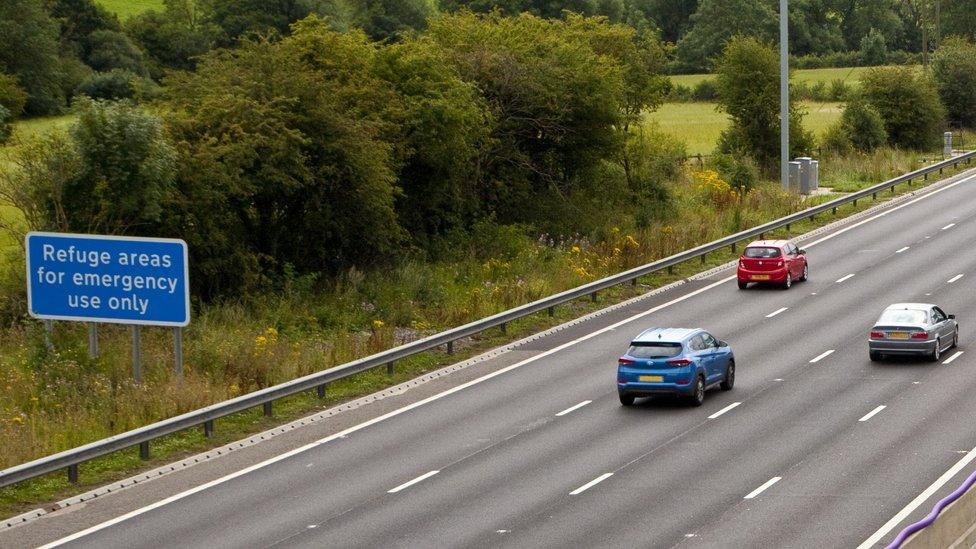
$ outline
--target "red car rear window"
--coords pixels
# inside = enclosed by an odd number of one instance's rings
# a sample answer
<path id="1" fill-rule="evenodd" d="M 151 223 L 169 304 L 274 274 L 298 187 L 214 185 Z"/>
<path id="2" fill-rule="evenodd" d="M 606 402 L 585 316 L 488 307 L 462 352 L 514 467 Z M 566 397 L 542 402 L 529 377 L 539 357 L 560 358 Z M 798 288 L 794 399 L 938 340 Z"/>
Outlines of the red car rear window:
<path id="1" fill-rule="evenodd" d="M 744 256 L 748 258 L 771 258 L 780 257 L 781 253 L 780 249 L 775 247 L 747 247 L 744 251 Z"/>

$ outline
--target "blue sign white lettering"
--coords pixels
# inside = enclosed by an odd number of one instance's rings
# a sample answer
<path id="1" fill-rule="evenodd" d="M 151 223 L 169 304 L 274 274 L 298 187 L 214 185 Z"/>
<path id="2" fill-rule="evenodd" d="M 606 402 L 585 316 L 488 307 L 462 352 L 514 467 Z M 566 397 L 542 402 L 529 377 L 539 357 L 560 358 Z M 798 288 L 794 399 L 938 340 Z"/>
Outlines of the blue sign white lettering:
<path id="1" fill-rule="evenodd" d="M 187 326 L 190 317 L 187 248 L 184 240 L 56 233 L 31 232 L 26 237 L 29 314 L 42 319 L 85 321 L 168 326 Z"/>

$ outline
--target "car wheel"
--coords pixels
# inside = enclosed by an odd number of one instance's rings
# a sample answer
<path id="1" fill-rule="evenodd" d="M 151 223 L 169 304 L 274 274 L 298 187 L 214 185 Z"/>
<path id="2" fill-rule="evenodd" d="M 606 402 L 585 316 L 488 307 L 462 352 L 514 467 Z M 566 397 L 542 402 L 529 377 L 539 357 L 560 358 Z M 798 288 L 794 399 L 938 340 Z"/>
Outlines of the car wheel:
<path id="1" fill-rule="evenodd" d="M 958 328 L 957 328 L 954 333 L 953 341 L 952 344 L 952 348 L 956 348 L 958 345 Z"/>
<path id="2" fill-rule="evenodd" d="M 871 352 L 870 350 L 869 355 L 871 361 L 879 361 L 883 358 L 882 357 L 881 353 L 872 351 Z"/>
<path id="3" fill-rule="evenodd" d="M 748 282 L 739 280 L 738 283 L 738 288 L 741 290 L 745 290 L 748 286 Z"/>
<path id="4" fill-rule="evenodd" d="M 619 400 L 623 406 L 632 406 L 635 401 L 635 396 L 630 394 L 619 393 Z"/>
<path id="5" fill-rule="evenodd" d="M 720 386 L 721 389 L 725 391 L 731 390 L 733 388 L 735 379 L 735 365 L 734 361 L 730 361 L 726 371 L 725 377 L 723 381 Z"/>
<path id="6" fill-rule="evenodd" d="M 700 406 L 703 404 L 705 396 L 705 386 L 704 379 L 701 375 L 696 378 L 696 382 L 694 390 L 690 398 L 690 402 L 692 406 Z"/>
<path id="7" fill-rule="evenodd" d="M 940 342 L 937 337 L 934 349 L 930 357 L 931 360 L 936 362 L 940 360 L 941 356 Z"/>
<path id="8" fill-rule="evenodd" d="M 808 277 L 808 265 L 804 264 L 803 272 L 801 278 L 800 276 L 799 281 L 803 282 L 807 281 Z"/>
<path id="9" fill-rule="evenodd" d="M 790 289 L 792 285 L 792 277 L 791 273 L 787 272 L 786 279 L 783 285 L 784 289 Z"/>

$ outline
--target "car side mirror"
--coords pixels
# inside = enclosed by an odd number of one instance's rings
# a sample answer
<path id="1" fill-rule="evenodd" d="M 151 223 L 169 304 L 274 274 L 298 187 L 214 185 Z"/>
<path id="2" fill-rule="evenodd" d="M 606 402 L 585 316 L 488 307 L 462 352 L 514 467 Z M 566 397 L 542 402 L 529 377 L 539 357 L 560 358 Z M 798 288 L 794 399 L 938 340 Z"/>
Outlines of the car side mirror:
<path id="1" fill-rule="evenodd" d="M 805 255 L 806 253 L 806 251 L 802 249 L 799 249 L 797 252 L 797 254 L 801 255 Z"/>
<path id="2" fill-rule="evenodd" d="M 957 317 L 953 314 L 949 314 L 948 317 L 950 319 L 954 319 Z"/>
<path id="3" fill-rule="evenodd" d="M 717 343 L 719 347 L 727 347 L 729 346 L 727 342 L 723 340 L 718 340 Z"/>

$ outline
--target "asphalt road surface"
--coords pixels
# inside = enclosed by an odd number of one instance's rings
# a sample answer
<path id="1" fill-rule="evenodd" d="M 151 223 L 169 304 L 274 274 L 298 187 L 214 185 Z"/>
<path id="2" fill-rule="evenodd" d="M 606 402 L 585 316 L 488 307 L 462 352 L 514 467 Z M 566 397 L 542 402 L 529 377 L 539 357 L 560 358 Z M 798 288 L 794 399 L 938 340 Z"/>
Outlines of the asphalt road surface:
<path id="1" fill-rule="evenodd" d="M 50 516 L 0 534 L 0 546 L 61 542 L 72 547 L 849 547 L 888 543 L 902 527 L 926 514 L 937 499 L 955 488 L 974 467 L 970 463 L 941 485 L 932 486 L 950 467 L 976 454 L 976 347 L 970 352 L 976 332 L 976 177 L 943 187 L 834 232 L 802 241 L 810 262 L 810 280 L 787 291 L 769 288 L 738 290 L 729 270 L 534 342 L 508 354 L 491 372 L 376 417 L 241 469 L 226 470 L 176 491 L 162 481 L 147 483 L 139 493 L 113 495 L 64 516 Z M 734 391 L 711 390 L 699 409 L 669 398 L 642 399 L 631 409 L 620 406 L 615 389 L 615 362 L 633 336 L 649 326 L 705 328 L 732 345 L 738 366 Z M 945 352 L 940 362 L 908 359 L 870 362 L 866 340 L 869 327 L 887 304 L 908 301 L 934 302 L 956 316 L 961 328 L 959 348 Z M 899 512 L 931 485 L 931 496 L 914 509 Z"/>

